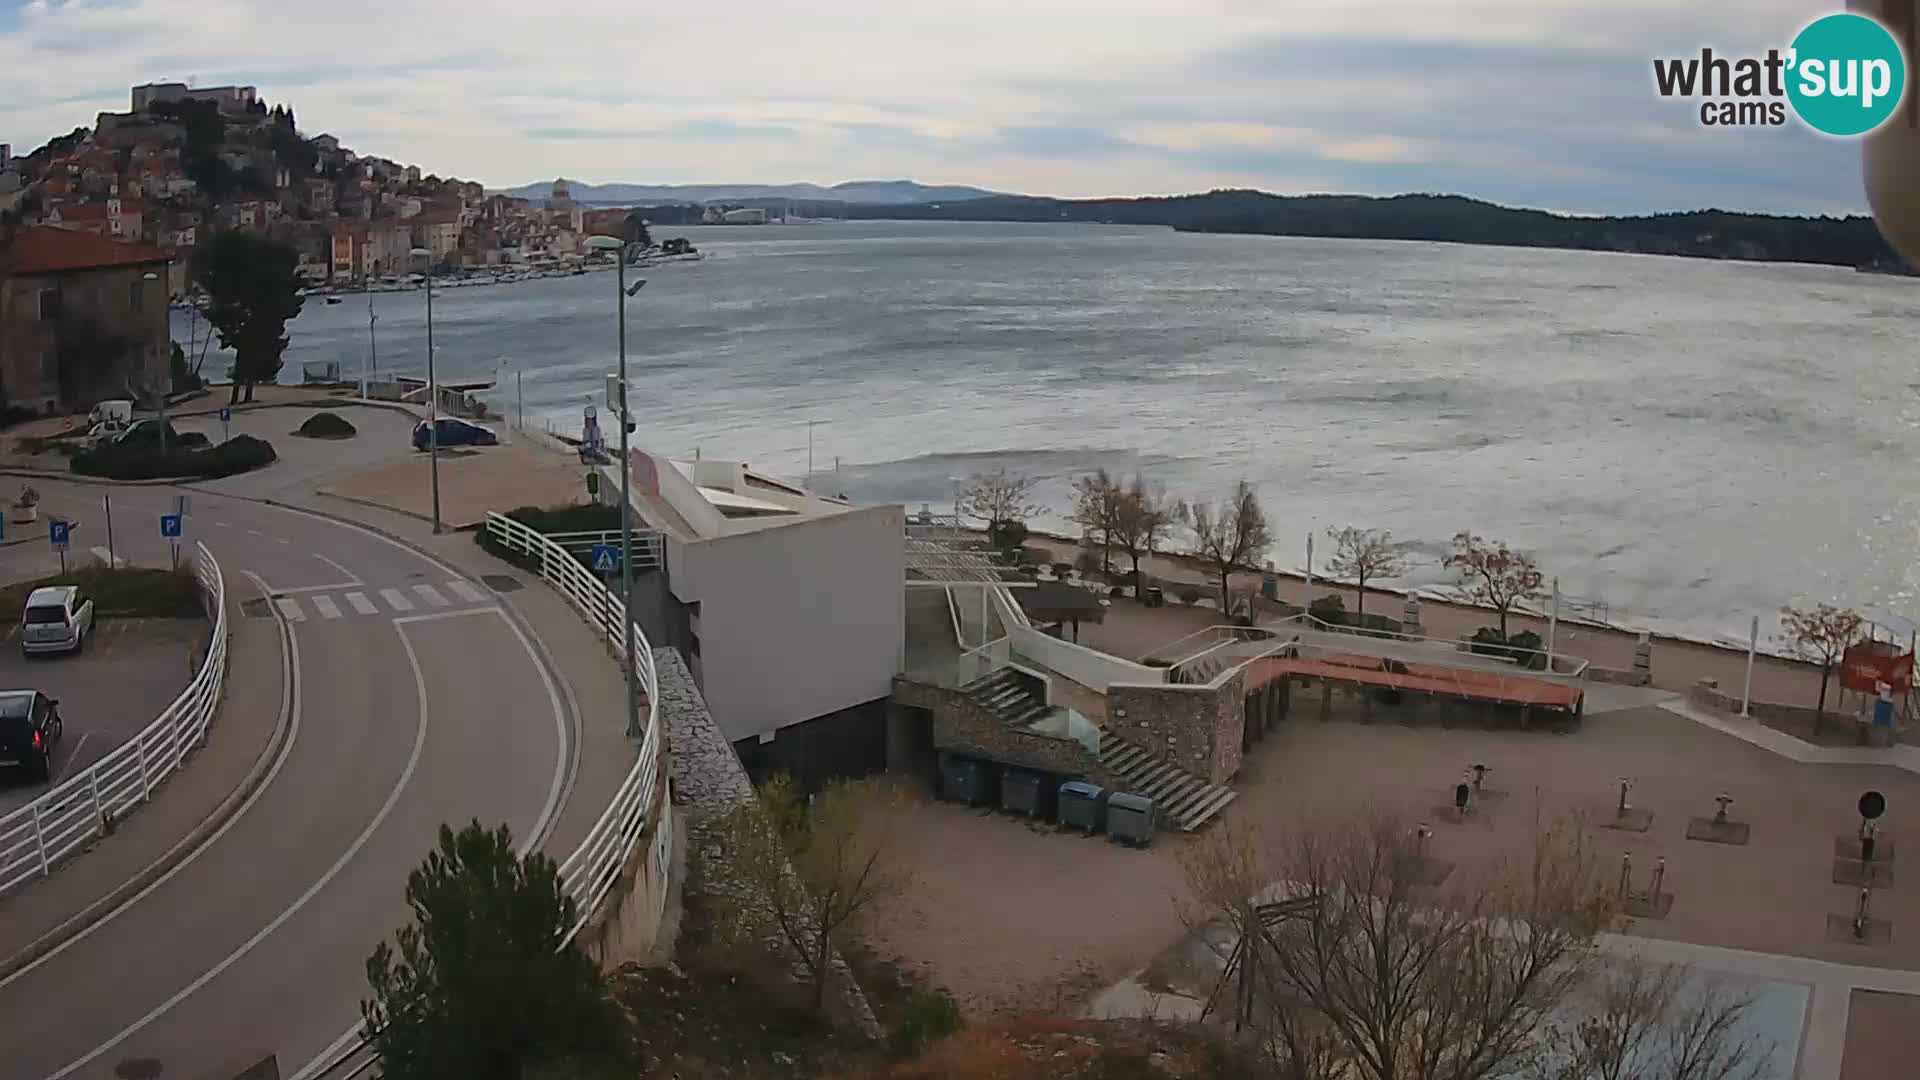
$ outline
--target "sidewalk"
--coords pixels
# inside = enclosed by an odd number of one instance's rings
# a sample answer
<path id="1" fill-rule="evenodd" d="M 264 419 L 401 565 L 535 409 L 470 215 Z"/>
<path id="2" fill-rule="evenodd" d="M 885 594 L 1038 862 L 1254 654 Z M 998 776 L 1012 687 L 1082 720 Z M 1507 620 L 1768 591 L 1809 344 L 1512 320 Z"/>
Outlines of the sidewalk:
<path id="1" fill-rule="evenodd" d="M 202 746 L 190 753 L 180 770 L 155 789 L 149 802 L 123 819 L 112 834 L 55 868 L 51 875 L 0 900 L 0 979 L 5 977 L 101 919 L 175 867 L 236 814 L 264 778 L 284 739 L 284 659 L 277 621 L 243 618 L 238 605 L 255 590 L 236 574 L 229 578 L 229 656 L 222 702 Z"/>

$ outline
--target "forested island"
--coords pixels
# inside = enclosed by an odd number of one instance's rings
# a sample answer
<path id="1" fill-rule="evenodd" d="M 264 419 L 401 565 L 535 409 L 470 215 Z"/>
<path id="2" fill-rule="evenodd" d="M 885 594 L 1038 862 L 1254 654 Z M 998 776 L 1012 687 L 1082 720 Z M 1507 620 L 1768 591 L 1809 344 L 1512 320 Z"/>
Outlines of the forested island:
<path id="1" fill-rule="evenodd" d="M 820 218 L 1093 223 L 1166 226 L 1183 231 L 1339 238 L 1393 239 L 1630 252 L 1707 258 L 1835 264 L 1885 272 L 1908 273 L 1904 263 L 1880 237 L 1870 217 L 1793 217 L 1707 210 L 1624 217 L 1585 217 L 1514 208 L 1454 195 L 1411 194 L 1388 197 L 1344 195 L 1283 196 L 1248 190 L 1218 190 L 1203 194 L 1167 197 L 1072 200 L 1022 196 L 997 196 L 933 203 L 890 205 L 785 200 L 766 203 L 769 212 Z M 654 207 L 648 214 L 671 214 L 672 207 Z"/>

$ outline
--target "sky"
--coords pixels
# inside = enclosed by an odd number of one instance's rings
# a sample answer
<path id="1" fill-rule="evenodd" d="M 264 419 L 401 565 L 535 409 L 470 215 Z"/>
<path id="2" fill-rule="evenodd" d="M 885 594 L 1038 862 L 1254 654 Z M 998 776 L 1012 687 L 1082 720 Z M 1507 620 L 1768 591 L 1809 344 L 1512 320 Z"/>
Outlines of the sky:
<path id="1" fill-rule="evenodd" d="M 1841 5 L 1779 0 L 1679 4 L 1664 0 L 984 0 L 934 5 L 922 0 L 731 0 L 711 5 L 620 0 L 323 0 L 0 0 L 0 138 L 20 153 L 128 103 L 128 86 L 153 80 L 255 84 L 268 102 L 291 104 L 306 133 L 330 132 L 354 149 L 500 188 L 553 178 L 650 183 L 787 183 L 899 178 L 1065 197 L 1167 194 L 1242 186 L 1283 193 L 1440 191 L 1572 213 L 1631 213 L 1711 207 L 1781 213 L 1863 212 L 1857 147 L 1799 127 L 1703 128 L 1692 104 L 1660 99 L 1653 90 L 1653 58 L 1783 49 L 1802 24 Z"/>

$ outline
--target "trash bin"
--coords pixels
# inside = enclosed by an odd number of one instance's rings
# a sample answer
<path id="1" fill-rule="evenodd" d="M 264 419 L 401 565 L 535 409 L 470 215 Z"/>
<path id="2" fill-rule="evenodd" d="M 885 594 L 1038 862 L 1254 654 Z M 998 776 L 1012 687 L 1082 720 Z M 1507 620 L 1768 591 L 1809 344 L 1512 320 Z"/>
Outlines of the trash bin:
<path id="1" fill-rule="evenodd" d="M 1106 791 L 1098 785 L 1082 781 L 1070 781 L 1061 785 L 1059 791 L 1058 821 L 1060 825 L 1080 828 L 1090 833 L 1098 832 L 1103 827 Z"/>
<path id="2" fill-rule="evenodd" d="M 1164 606 L 1164 590 L 1159 586 L 1149 586 L 1144 592 L 1145 606 L 1156 608 Z"/>
<path id="3" fill-rule="evenodd" d="M 1154 835 L 1154 806 L 1151 798 L 1131 793 L 1115 792 L 1107 798 L 1107 832 L 1112 839 L 1143 847 L 1149 845 Z"/>
<path id="4" fill-rule="evenodd" d="M 987 801 L 986 770 L 982 762 L 975 759 L 954 755 L 943 755 L 941 763 L 941 796 L 944 800 L 959 802 L 969 805 L 978 805 Z"/>
<path id="5" fill-rule="evenodd" d="M 1031 817 L 1041 816 L 1043 776 L 1036 772 L 1022 769 L 1008 768 L 1002 778 L 1000 804 L 1003 809 L 1021 813 Z"/>

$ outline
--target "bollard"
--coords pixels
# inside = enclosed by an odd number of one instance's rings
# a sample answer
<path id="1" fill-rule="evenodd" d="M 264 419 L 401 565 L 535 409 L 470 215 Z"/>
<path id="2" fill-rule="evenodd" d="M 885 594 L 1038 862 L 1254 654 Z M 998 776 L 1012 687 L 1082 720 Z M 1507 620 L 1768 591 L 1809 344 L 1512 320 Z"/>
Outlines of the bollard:
<path id="1" fill-rule="evenodd" d="M 1424 822 L 1417 825 L 1415 834 L 1416 838 L 1416 856 L 1424 857 L 1426 846 L 1432 834 L 1431 828 Z"/>
<path id="2" fill-rule="evenodd" d="M 1630 808 L 1628 801 L 1628 794 L 1633 782 L 1630 779 L 1623 777 L 1619 779 L 1619 793 L 1616 811 L 1617 817 L 1624 818 L 1627 814 Z"/>
<path id="3" fill-rule="evenodd" d="M 1866 887 L 1861 887 L 1856 914 L 1853 921 L 1854 936 L 1858 939 L 1864 939 L 1868 920 L 1868 911 L 1871 890 Z"/>
<path id="4" fill-rule="evenodd" d="M 1479 792 L 1482 788 L 1485 775 L 1490 770 L 1489 766 L 1483 763 L 1477 763 L 1471 766 L 1471 770 L 1474 775 L 1473 786 L 1476 792 Z"/>
<path id="5" fill-rule="evenodd" d="M 1724 825 L 1728 823 L 1728 808 L 1733 800 L 1729 793 L 1723 792 L 1714 799 L 1718 804 L 1718 810 L 1713 821 L 1717 825 Z"/>
<path id="6" fill-rule="evenodd" d="M 1621 859 L 1621 870 L 1619 882 L 1619 893 L 1622 898 L 1630 897 L 1631 855 L 1623 852 Z"/>
<path id="7" fill-rule="evenodd" d="M 1471 787 L 1465 783 L 1456 784 L 1455 793 L 1455 807 L 1462 820 L 1467 814 L 1472 793 Z"/>
<path id="8" fill-rule="evenodd" d="M 1665 857 L 1660 857 L 1653 872 L 1649 896 L 1656 904 L 1661 895 L 1666 869 L 1666 861 Z"/>
<path id="9" fill-rule="evenodd" d="M 1877 829 L 1874 822 L 1866 819 L 1862 824 L 1860 834 L 1861 858 L 1864 863 L 1871 863 L 1873 861 Z"/>

